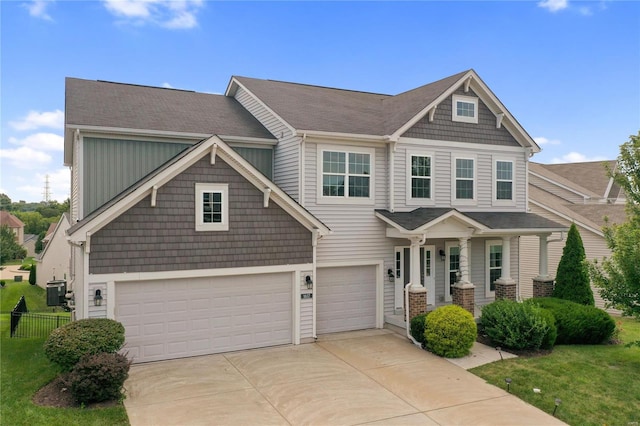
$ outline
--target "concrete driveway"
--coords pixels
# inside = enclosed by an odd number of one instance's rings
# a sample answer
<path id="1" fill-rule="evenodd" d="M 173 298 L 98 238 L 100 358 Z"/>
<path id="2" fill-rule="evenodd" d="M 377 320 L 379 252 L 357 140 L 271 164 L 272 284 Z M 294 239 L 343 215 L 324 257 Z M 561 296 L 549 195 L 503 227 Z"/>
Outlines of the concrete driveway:
<path id="1" fill-rule="evenodd" d="M 564 423 L 447 361 L 417 348 L 400 335 L 388 330 L 367 330 L 322 336 L 317 343 L 269 348 L 151 363 L 132 366 L 129 378 L 125 384 L 128 393 L 125 404 L 131 425 L 345 425 L 365 424 L 396 425 L 551 425 Z"/>

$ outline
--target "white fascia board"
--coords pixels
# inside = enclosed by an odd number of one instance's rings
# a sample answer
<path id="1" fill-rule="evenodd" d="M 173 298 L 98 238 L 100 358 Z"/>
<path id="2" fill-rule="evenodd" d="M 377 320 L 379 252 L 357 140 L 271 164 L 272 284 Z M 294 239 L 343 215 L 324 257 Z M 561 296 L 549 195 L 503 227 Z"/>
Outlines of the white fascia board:
<path id="1" fill-rule="evenodd" d="M 216 135 L 221 139 L 228 144 L 249 144 L 261 146 L 273 146 L 277 145 L 278 141 L 277 139 L 260 138 L 252 137 L 246 137 L 227 135 Z"/>
<path id="2" fill-rule="evenodd" d="M 425 116 L 432 108 L 436 107 L 455 91 L 460 85 L 464 84 L 467 79 L 472 75 L 473 71 L 469 71 L 462 76 L 459 80 L 454 83 L 444 92 L 435 100 L 426 106 L 419 112 L 408 121 L 401 127 L 394 132 L 390 137 L 397 139 L 404 133 Z"/>
<path id="3" fill-rule="evenodd" d="M 106 133 L 140 137 L 145 136 L 155 137 L 161 139 L 183 139 L 187 140 L 198 141 L 213 136 L 209 133 L 200 133 L 178 132 L 144 129 L 126 128 L 110 127 L 98 126 L 78 125 L 68 124 L 67 128 L 74 130 L 78 129 L 82 132 L 104 134 Z"/>
<path id="4" fill-rule="evenodd" d="M 347 133 L 326 131 L 306 130 L 296 130 L 296 136 L 301 137 L 306 137 L 306 140 L 313 142 L 317 140 L 323 142 L 330 141 L 334 141 L 365 142 L 386 143 L 391 141 L 389 136 L 384 136 L 364 134 Z"/>
<path id="5" fill-rule="evenodd" d="M 566 232 L 570 229 L 567 227 L 565 228 L 524 228 L 502 229 L 487 229 L 486 231 L 482 231 L 478 232 L 475 236 L 479 237 L 494 236 L 505 236 L 509 235 L 514 236 L 537 235 L 544 234 L 550 234 L 556 232 Z"/>
<path id="6" fill-rule="evenodd" d="M 466 224 L 467 226 L 475 228 L 478 231 L 482 231 L 488 229 L 486 226 L 474 220 L 455 209 L 446 213 L 416 229 L 415 231 L 421 232 L 425 232 L 431 227 L 452 217 Z"/>
<path id="7" fill-rule="evenodd" d="M 491 145 L 468 142 L 446 141 L 431 139 L 424 139 L 405 137 L 400 137 L 398 142 L 404 145 L 418 146 L 424 148 L 428 148 L 432 150 L 445 150 L 450 151 L 451 148 L 454 148 L 466 151 L 489 151 L 493 153 L 498 153 L 502 154 L 507 153 L 521 153 L 527 149 L 520 146 L 513 146 Z"/>
<path id="8" fill-rule="evenodd" d="M 541 208 L 562 218 L 577 225 L 594 233 L 604 238 L 604 234 L 602 230 L 595 228 L 591 225 L 587 224 L 584 222 L 576 219 L 558 211 L 544 204 L 534 200 L 530 198 L 529 202 Z M 565 229 L 568 231 L 568 227 Z"/>
<path id="9" fill-rule="evenodd" d="M 281 122 L 284 126 L 288 128 L 293 135 L 296 131 L 294 127 L 292 126 L 278 114 L 268 106 L 257 96 L 247 88 L 239 82 L 236 78 L 232 78 L 231 82 L 230 82 L 226 92 L 225 91 L 225 96 L 230 96 L 232 93 L 235 94 L 235 89 L 234 85 L 241 88 L 247 92 L 252 98 L 264 108 Z"/>
<path id="10" fill-rule="evenodd" d="M 291 272 L 309 270 L 314 266 L 311 262 L 306 264 L 294 264 L 231 268 L 204 269 L 192 270 L 179 270 L 152 272 L 120 273 L 108 274 L 90 274 L 89 279 L 91 283 L 106 282 L 116 282 L 143 281 L 162 279 L 174 279 L 189 278 L 212 277 L 220 277 L 240 275 L 248 275 L 263 274 L 283 272 Z"/>
<path id="11" fill-rule="evenodd" d="M 530 170 L 529 171 L 530 174 L 543 180 L 554 185 L 573 193 L 577 195 L 581 196 L 586 199 L 590 199 L 593 197 L 592 196 L 581 192 L 577 190 L 562 184 L 554 180 L 543 175 Z"/>

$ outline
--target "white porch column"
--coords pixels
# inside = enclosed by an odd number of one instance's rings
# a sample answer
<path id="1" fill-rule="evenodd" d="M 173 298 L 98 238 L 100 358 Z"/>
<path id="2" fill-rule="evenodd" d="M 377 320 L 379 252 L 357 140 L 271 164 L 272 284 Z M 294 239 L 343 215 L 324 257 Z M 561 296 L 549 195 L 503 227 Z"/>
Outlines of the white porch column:
<path id="1" fill-rule="evenodd" d="M 538 235 L 539 239 L 539 276 L 535 278 L 546 279 L 549 277 L 548 270 L 548 242 L 547 240 L 548 234 Z"/>
<path id="2" fill-rule="evenodd" d="M 510 265 L 510 258 L 511 250 L 510 246 L 511 238 L 510 236 L 505 236 L 502 240 L 502 271 L 500 281 L 504 283 L 511 283 L 515 281 L 511 278 Z"/>
<path id="3" fill-rule="evenodd" d="M 414 288 L 424 287 L 421 282 L 420 265 L 420 246 L 424 243 L 425 239 L 422 237 L 411 237 L 410 256 L 410 266 L 411 270 L 410 277 L 410 286 Z"/>
<path id="4" fill-rule="evenodd" d="M 470 265 L 468 249 L 468 238 L 466 237 L 459 238 L 460 257 L 459 268 L 461 277 L 460 278 L 460 283 L 470 283 L 470 278 L 469 273 L 470 269 Z"/>

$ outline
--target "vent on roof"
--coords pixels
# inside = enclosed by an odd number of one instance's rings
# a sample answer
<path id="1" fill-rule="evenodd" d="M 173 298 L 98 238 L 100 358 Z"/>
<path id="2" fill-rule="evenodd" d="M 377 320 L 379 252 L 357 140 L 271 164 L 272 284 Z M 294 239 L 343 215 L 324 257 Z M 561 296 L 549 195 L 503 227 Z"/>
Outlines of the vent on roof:
<path id="1" fill-rule="evenodd" d="M 104 80 L 97 80 L 97 82 L 105 83 L 122 85 L 138 87 L 149 88 L 158 89 L 169 90 L 187 92 L 192 93 L 196 93 L 196 91 L 183 89 L 171 88 L 155 86 L 126 83 L 116 82 Z"/>

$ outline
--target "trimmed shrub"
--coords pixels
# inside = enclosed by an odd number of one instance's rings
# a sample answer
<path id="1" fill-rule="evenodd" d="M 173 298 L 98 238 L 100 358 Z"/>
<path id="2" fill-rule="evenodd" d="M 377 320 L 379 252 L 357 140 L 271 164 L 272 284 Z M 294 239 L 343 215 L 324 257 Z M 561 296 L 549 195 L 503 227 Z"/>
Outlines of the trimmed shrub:
<path id="1" fill-rule="evenodd" d="M 57 364 L 65 371 L 70 371 L 84 356 L 97 354 L 103 352 L 114 353 L 121 349 L 124 343 L 125 331 L 122 324 L 110 319 L 101 318 L 97 319 L 84 319 L 72 322 L 53 330 L 44 344 L 44 353 L 50 361 Z"/>
<path id="2" fill-rule="evenodd" d="M 36 266 L 34 265 L 32 265 L 30 271 L 28 280 L 31 285 L 35 285 L 36 283 Z"/>
<path id="3" fill-rule="evenodd" d="M 526 304 L 536 304 L 552 312 L 556 322 L 558 337 L 557 335 L 556 344 L 599 344 L 608 341 L 611 337 L 615 329 L 615 322 L 611 316 L 605 311 L 595 307 L 581 304 L 562 299 L 552 298 L 535 298 L 527 300 Z"/>
<path id="4" fill-rule="evenodd" d="M 411 335 L 416 341 L 420 343 L 424 346 L 425 342 L 424 337 L 425 325 L 425 321 L 428 314 L 429 313 L 425 313 L 414 317 L 410 320 L 410 331 Z"/>
<path id="5" fill-rule="evenodd" d="M 542 309 L 532 304 L 524 304 L 509 300 L 499 300 L 483 307 L 480 322 L 481 327 L 493 342 L 506 348 L 521 350 L 535 350 L 545 345 L 552 348 L 556 333 L 553 317 L 549 312 L 543 314 Z"/>
<path id="6" fill-rule="evenodd" d="M 558 334 L 555 318 L 552 312 L 548 309 L 540 308 L 539 314 L 541 315 L 542 319 L 546 322 L 549 327 L 548 331 L 545 335 L 542 342 L 541 347 L 543 349 L 552 349 L 556 342 Z"/>
<path id="7" fill-rule="evenodd" d="M 119 399 L 122 394 L 122 388 L 124 383 L 127 378 L 131 362 L 125 356 L 118 353 L 100 353 L 83 357 L 74 367 L 65 380 L 67 385 L 70 389 L 73 396 L 79 403 L 86 403 L 99 402 Z"/>
<path id="8" fill-rule="evenodd" d="M 470 313 L 461 307 L 456 305 L 447 305 L 436 309 L 430 313 L 426 318 L 424 336 L 426 349 L 440 356 L 451 358 L 457 358 L 465 356 L 469 353 L 471 348 L 477 337 L 477 326 L 473 317 Z"/>

